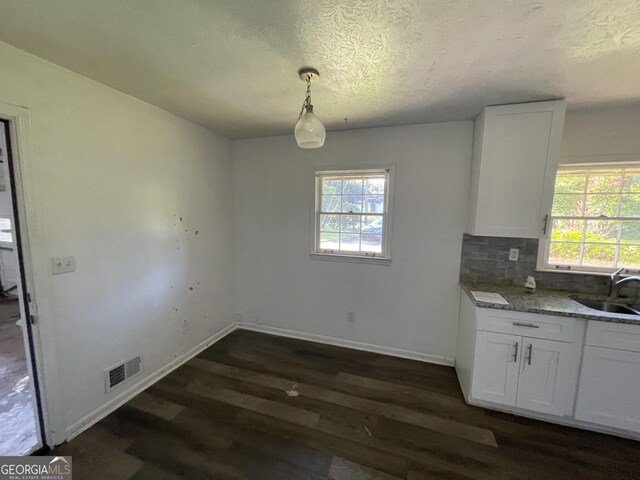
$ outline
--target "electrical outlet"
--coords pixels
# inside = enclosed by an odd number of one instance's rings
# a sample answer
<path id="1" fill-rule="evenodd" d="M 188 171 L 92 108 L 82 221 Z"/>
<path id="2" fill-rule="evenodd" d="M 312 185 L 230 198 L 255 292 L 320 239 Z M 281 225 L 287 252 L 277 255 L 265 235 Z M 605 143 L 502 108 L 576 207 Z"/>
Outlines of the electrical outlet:
<path id="1" fill-rule="evenodd" d="M 71 256 L 65 257 L 54 257 L 51 259 L 52 267 L 52 274 L 59 274 L 71 272 L 74 272 L 76 268 L 76 262 L 75 257 Z"/>
<path id="2" fill-rule="evenodd" d="M 511 248 L 509 252 L 509 261 L 518 261 L 519 255 L 519 249 L 517 248 Z"/>
<path id="3" fill-rule="evenodd" d="M 355 322 L 355 313 L 353 312 L 348 312 L 348 321 L 352 323 Z"/>

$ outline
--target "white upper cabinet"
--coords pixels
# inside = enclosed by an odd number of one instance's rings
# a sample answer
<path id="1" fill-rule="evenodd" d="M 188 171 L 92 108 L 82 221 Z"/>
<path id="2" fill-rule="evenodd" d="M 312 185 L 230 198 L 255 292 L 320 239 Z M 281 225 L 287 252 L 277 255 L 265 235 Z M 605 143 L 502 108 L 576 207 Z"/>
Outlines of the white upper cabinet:
<path id="1" fill-rule="evenodd" d="M 566 104 L 564 100 L 522 104 L 486 107 L 475 122 L 471 187 L 471 205 L 467 233 L 474 235 L 528 238 L 545 238 L 548 231 L 547 219 L 551 212 L 553 192 L 561 144 Z"/>

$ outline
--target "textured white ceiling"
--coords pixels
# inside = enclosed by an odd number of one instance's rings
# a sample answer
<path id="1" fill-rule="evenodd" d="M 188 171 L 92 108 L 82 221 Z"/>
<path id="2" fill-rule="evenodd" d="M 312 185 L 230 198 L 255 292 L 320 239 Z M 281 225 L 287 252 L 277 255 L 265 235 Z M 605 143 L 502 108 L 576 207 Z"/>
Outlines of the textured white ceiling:
<path id="1" fill-rule="evenodd" d="M 484 105 L 566 97 L 570 105 L 634 102 L 640 100 L 640 1 L 636 0 L 279 0 L 11 0 L 1 1 L 0 40 L 44 58 L 234 138 L 241 138 L 292 133 L 306 88 L 296 75 L 300 66 L 314 66 L 322 77 L 312 90 L 315 112 L 331 130 L 473 118 Z"/>

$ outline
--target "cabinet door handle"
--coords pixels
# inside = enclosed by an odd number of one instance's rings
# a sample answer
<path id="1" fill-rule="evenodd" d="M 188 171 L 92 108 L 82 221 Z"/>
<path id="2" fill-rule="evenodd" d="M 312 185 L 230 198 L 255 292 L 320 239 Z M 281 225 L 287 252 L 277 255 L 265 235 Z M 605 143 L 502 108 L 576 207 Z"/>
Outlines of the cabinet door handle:
<path id="1" fill-rule="evenodd" d="M 512 359 L 514 363 L 517 363 L 518 355 L 519 342 L 516 342 L 515 345 L 515 350 L 513 355 L 513 359 Z"/>
<path id="2" fill-rule="evenodd" d="M 547 232 L 548 220 L 549 215 L 547 214 L 546 214 L 543 219 L 543 226 L 542 230 L 544 236 Z"/>
<path id="3" fill-rule="evenodd" d="M 528 348 L 527 349 L 527 353 L 525 357 L 525 359 L 528 365 L 531 365 L 532 357 L 532 344 L 529 344 Z"/>
<path id="4" fill-rule="evenodd" d="M 535 324 L 518 322 L 512 322 L 512 325 L 521 327 L 534 328 L 540 328 L 540 326 Z"/>

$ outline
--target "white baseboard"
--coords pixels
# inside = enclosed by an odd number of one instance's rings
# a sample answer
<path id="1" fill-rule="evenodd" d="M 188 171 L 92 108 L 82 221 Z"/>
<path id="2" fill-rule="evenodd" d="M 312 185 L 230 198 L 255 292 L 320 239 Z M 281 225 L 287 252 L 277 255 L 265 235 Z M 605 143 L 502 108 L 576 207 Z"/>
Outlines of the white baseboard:
<path id="1" fill-rule="evenodd" d="M 122 392 L 95 410 L 81 418 L 65 429 L 65 442 L 70 440 L 92 426 L 96 423 L 162 378 L 191 359 L 202 351 L 237 329 L 237 323 L 234 322 L 214 334 L 193 348 L 166 364 L 162 367 L 140 381 L 130 386 L 127 390 Z"/>
<path id="2" fill-rule="evenodd" d="M 431 354 L 376 345 L 344 339 L 302 332 L 264 325 L 242 322 L 238 322 L 238 328 L 253 331 L 310 341 L 348 348 L 403 358 L 448 366 L 454 366 L 455 362 L 454 358 Z"/>

